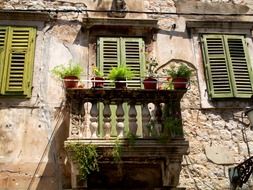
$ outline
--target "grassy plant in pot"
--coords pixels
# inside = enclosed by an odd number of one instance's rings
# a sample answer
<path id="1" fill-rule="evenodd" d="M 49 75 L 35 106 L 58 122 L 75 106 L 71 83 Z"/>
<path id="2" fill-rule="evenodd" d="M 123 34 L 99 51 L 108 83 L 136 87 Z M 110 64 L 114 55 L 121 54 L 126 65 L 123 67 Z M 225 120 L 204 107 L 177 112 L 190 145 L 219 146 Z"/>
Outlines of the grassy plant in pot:
<path id="1" fill-rule="evenodd" d="M 120 67 L 115 67 L 110 70 L 108 77 L 109 79 L 115 81 L 115 88 L 120 89 L 125 89 L 127 83 L 125 82 L 127 79 L 131 79 L 133 77 L 133 73 L 130 69 L 125 66 L 118 66 Z"/>
<path id="2" fill-rule="evenodd" d="M 100 71 L 99 70 L 97 67 L 94 67 L 93 70 L 93 74 L 94 76 L 91 80 L 95 82 L 92 82 L 92 87 L 95 88 L 103 88 L 104 86 L 104 82 L 103 73 Z"/>
<path id="3" fill-rule="evenodd" d="M 69 64 L 65 65 L 64 64 L 58 65 L 57 66 L 53 68 L 52 73 L 57 77 L 64 80 L 64 86 L 67 88 L 76 88 L 78 85 L 78 81 L 79 83 L 80 76 L 83 70 L 81 66 L 78 64 L 70 62 Z"/>
<path id="4" fill-rule="evenodd" d="M 158 65 L 158 63 L 156 59 L 151 58 L 150 60 L 146 61 L 147 67 L 147 77 L 143 80 L 143 84 L 145 89 L 156 89 L 157 87 L 157 80 L 155 78 L 156 74 L 155 70 Z"/>
<path id="5" fill-rule="evenodd" d="M 167 74 L 172 78 L 172 82 L 174 86 L 174 89 L 186 89 L 187 87 L 188 82 L 192 73 L 192 71 L 185 65 L 182 64 L 177 68 L 173 66 L 171 69 L 167 69 Z"/>

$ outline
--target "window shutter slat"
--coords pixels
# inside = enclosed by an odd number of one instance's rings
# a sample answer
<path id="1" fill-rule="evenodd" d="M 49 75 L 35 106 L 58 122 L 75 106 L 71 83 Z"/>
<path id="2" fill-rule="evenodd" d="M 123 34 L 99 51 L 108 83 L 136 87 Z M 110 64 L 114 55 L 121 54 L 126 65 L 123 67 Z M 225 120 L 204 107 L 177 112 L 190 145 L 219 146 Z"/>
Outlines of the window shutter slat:
<path id="1" fill-rule="evenodd" d="M 0 49 L 3 49 L 5 45 L 6 41 L 5 43 L 6 40 L 7 32 L 6 28 L 1 28 L 0 26 Z"/>
<path id="2" fill-rule="evenodd" d="M 246 47 L 245 43 L 244 38 L 243 36 L 234 36 L 228 35 L 223 38 L 225 38 L 228 51 L 228 58 L 230 62 L 231 67 L 230 71 L 233 75 L 232 81 L 234 85 L 234 91 L 235 97 L 246 98 L 247 98 L 251 97 L 252 93 L 252 79 L 249 77 L 252 75 L 250 66 L 248 58 L 246 52 Z"/>
<path id="3" fill-rule="evenodd" d="M 105 78 L 107 78 L 110 71 L 113 67 L 118 67 L 118 66 L 120 63 L 120 55 L 119 40 L 118 38 L 114 38 L 102 37 L 104 38 L 99 38 L 99 49 L 98 47 L 99 53 L 98 51 L 99 59 L 99 67 L 100 69 L 103 73 Z M 104 83 L 105 87 L 114 87 L 113 85 L 115 84 L 111 83 Z"/>
<path id="4" fill-rule="evenodd" d="M 203 35 L 203 49 L 202 47 L 205 64 L 206 71 L 206 75 L 208 79 L 208 86 L 209 94 L 210 94 L 212 98 L 217 98 L 232 97 L 233 95 L 232 91 L 230 78 L 228 68 L 228 64 L 226 56 L 225 51 L 223 40 L 221 35 Z"/>
<path id="5" fill-rule="evenodd" d="M 26 52 L 22 53 L 16 52 L 15 51 L 11 53 L 9 57 L 9 68 L 7 80 L 7 86 L 6 90 L 10 92 L 13 91 L 19 91 L 23 93 L 24 91 L 24 86 L 23 81 L 24 83 L 25 68 Z"/>
<path id="6" fill-rule="evenodd" d="M 2 88 L 2 94 L 9 95 L 22 95 L 31 96 L 31 84 L 33 60 L 34 53 L 35 33 L 35 29 L 30 27 L 10 27 L 8 41 L 8 47 L 6 51 L 7 52 L 6 63 L 4 71 L 5 72 L 4 76 L 6 79 L 4 88 Z"/>
<path id="7" fill-rule="evenodd" d="M 144 47 L 144 43 L 142 39 L 140 38 L 124 38 L 122 42 L 123 43 L 122 50 L 122 56 L 123 62 L 133 73 L 134 74 L 132 79 L 129 81 L 133 81 L 129 83 L 128 84 L 128 88 L 141 88 L 142 84 L 140 81 L 141 81 L 141 76 L 143 76 L 144 69 L 143 71 L 144 65 L 144 50 L 143 52 Z"/>

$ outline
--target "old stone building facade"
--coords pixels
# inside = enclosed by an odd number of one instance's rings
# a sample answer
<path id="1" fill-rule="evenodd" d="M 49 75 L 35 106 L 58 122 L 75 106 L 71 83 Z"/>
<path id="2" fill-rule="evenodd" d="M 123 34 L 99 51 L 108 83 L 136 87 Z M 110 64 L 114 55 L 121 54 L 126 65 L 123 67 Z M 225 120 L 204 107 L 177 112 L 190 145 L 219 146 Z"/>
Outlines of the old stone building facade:
<path id="1" fill-rule="evenodd" d="M 156 58 L 159 64 L 157 71 L 159 73 L 173 64 L 186 64 L 193 72 L 189 88 L 180 101 L 183 123 L 184 137 L 182 150 L 177 152 L 182 158 L 182 162 L 174 168 L 168 164 L 169 175 L 173 175 L 181 170 L 179 181 L 170 177 L 159 176 L 156 170 L 150 169 L 150 174 L 144 173 L 148 180 L 157 175 L 162 178 L 167 178 L 162 183 L 169 188 L 204 189 L 230 189 L 228 168 L 235 166 L 251 156 L 253 149 L 253 135 L 248 119 L 244 114 L 245 108 L 252 105 L 251 93 L 253 88 L 253 81 L 249 85 L 250 91 L 232 92 L 232 88 L 239 88 L 236 82 L 231 82 L 234 78 L 246 74 L 240 70 L 239 74 L 230 68 L 230 91 L 219 94 L 214 89 L 220 87 L 210 82 L 215 79 L 215 72 L 207 68 L 212 55 L 209 51 L 209 40 L 216 39 L 222 39 L 222 51 L 229 51 L 238 40 L 245 53 L 245 61 L 249 69 L 247 75 L 252 75 L 253 53 L 252 31 L 253 23 L 253 0 L 127 0 L 123 1 L 102 0 L 6 0 L 0 2 L 0 108 L 0 189 L 13 190 L 35 189 L 39 190 L 50 189 L 73 189 L 73 167 L 64 147 L 64 143 L 70 136 L 70 114 L 62 81 L 56 80 L 50 71 L 57 65 L 66 64 L 71 60 L 80 63 L 84 70 L 81 79 L 83 88 L 91 88 L 92 67 L 97 64 L 98 39 L 107 37 L 128 39 L 128 37 L 142 39 L 149 57 Z M 12 89 L 7 89 L 6 79 L 8 68 L 7 54 L 4 49 L 10 37 L 14 32 L 16 27 L 29 33 L 29 44 L 26 49 L 11 47 L 6 48 L 15 56 L 19 57 L 24 52 L 32 51 L 26 54 L 25 62 L 30 64 L 24 68 L 30 73 L 26 77 L 29 86 L 21 90 L 17 96 Z M 252 189 L 253 185 L 250 179 L 241 189 Z M 89 126 L 90 116 L 85 114 L 84 128 Z M 92 132 L 87 129 L 82 129 L 87 137 Z M 219 42 L 213 49 L 219 51 Z M 222 71 L 218 66 L 218 79 Z M 84 109 L 90 109 L 89 105 Z"/>

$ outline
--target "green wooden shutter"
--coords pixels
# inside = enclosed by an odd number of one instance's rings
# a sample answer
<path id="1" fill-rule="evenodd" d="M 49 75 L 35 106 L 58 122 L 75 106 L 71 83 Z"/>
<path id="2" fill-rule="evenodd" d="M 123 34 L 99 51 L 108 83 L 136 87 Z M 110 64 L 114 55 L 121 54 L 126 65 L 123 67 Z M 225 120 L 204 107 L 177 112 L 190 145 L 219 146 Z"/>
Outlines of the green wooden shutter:
<path id="1" fill-rule="evenodd" d="M 0 27 L 0 89 L 1 89 L 3 78 L 3 74 L 5 59 L 5 51 L 6 47 L 7 35 L 7 27 Z"/>
<path id="2" fill-rule="evenodd" d="M 243 36 L 235 35 L 225 35 L 224 37 L 226 44 L 228 59 L 230 63 L 230 67 L 231 77 L 232 75 L 231 80 L 233 84 L 234 89 L 233 87 L 235 97 L 246 98 L 250 98 L 252 95 L 252 69 L 251 69 L 249 60 L 246 53 L 247 52 L 247 48 L 245 44 L 245 40 Z"/>
<path id="3" fill-rule="evenodd" d="M 119 38 L 100 37 L 102 38 L 99 38 L 97 43 L 98 45 L 97 51 L 98 49 L 97 55 L 98 61 L 97 65 L 99 68 L 103 73 L 105 78 L 107 78 L 111 68 L 116 67 L 120 64 L 120 45 Z M 112 105 L 110 106 L 112 115 L 111 114 L 111 119 L 112 131 L 111 133 L 114 137 L 116 134 L 116 127 L 115 129 L 116 123 L 116 105 Z M 104 106 L 101 102 L 99 105 L 99 135 L 103 136 L 103 112 Z M 105 83 L 104 86 L 106 88 L 114 88 L 114 83 Z"/>
<path id="4" fill-rule="evenodd" d="M 3 78 L 4 78 L 4 83 L 1 88 L 1 94 L 8 95 L 24 95 L 29 97 L 31 95 L 32 75 L 33 62 L 34 52 L 35 39 L 36 29 L 29 27 L 9 27 L 8 40 L 8 44 L 6 48 L 6 52 Z"/>
<path id="5" fill-rule="evenodd" d="M 120 64 L 120 45 L 119 38 L 108 38 L 106 37 L 102 38 L 103 37 L 99 38 L 98 43 L 98 65 L 100 69 L 103 73 L 105 78 L 107 78 L 111 68 L 116 67 Z M 105 84 L 105 87 L 113 87 L 114 84 L 112 83 L 109 83 Z"/>
<path id="6" fill-rule="evenodd" d="M 142 83 L 140 83 L 141 76 L 143 76 L 144 70 L 144 43 L 142 39 L 140 38 L 115 38 L 101 37 L 98 41 L 98 64 L 101 71 L 103 71 L 105 77 L 107 77 L 112 67 L 116 67 L 120 65 L 125 65 L 129 68 L 134 72 L 134 76 L 132 80 L 132 81 L 136 81 L 136 83 L 132 83 L 132 82 L 128 84 L 128 88 L 140 88 Z M 107 84 L 104 86 L 109 87 L 113 87 L 113 86 L 112 82 L 111 84 Z"/>
<path id="7" fill-rule="evenodd" d="M 133 70 L 134 75 L 132 79 L 129 81 L 134 81 L 129 83 L 128 84 L 128 88 L 141 88 L 142 85 L 141 80 L 141 76 L 145 75 L 144 74 L 144 41 L 140 38 L 123 38 L 121 41 L 122 46 L 121 44 L 122 49 L 121 50 L 121 54 L 122 64 L 126 65 L 132 72 Z"/>
<path id="8" fill-rule="evenodd" d="M 212 98 L 216 98 L 233 97 L 232 87 L 231 84 L 227 59 L 223 40 L 222 35 L 203 35 L 202 38 L 203 53 L 206 75 L 208 83 L 208 90 L 209 94 Z"/>

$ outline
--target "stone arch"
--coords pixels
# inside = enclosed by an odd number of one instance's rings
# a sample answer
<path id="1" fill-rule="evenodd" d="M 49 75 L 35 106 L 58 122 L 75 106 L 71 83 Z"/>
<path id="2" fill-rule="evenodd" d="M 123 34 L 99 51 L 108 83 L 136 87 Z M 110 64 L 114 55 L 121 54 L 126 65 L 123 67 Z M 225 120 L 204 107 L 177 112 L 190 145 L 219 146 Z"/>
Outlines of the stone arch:
<path id="1" fill-rule="evenodd" d="M 156 73 L 157 72 L 163 71 L 162 70 L 167 68 L 172 64 L 182 64 L 182 63 L 186 65 L 195 71 L 198 69 L 190 62 L 186 61 L 182 59 L 172 59 L 167 62 L 157 67 L 159 68 L 156 69 Z"/>

